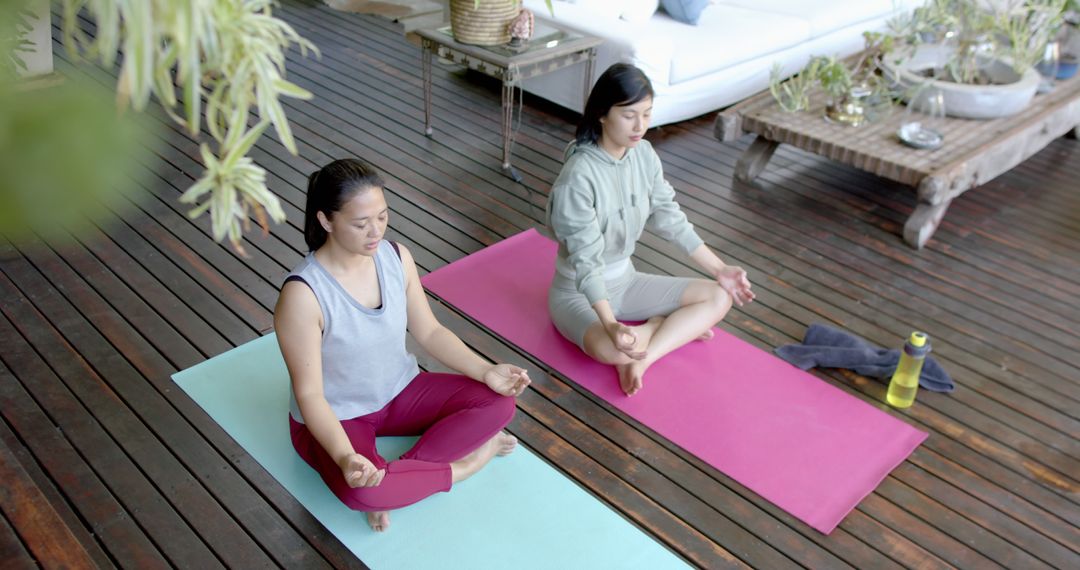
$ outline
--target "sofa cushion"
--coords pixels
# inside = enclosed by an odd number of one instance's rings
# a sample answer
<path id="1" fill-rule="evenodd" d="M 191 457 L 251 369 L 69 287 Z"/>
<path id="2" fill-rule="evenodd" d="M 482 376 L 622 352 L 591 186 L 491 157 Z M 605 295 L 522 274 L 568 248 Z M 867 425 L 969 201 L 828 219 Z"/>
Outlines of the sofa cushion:
<path id="1" fill-rule="evenodd" d="M 661 0 L 660 4 L 668 14 L 670 16 L 677 21 L 688 24 L 697 25 L 702 12 L 712 3 L 711 0 Z"/>
<path id="2" fill-rule="evenodd" d="M 668 38 L 672 43 L 671 66 L 668 83 L 673 84 L 688 80 L 746 61 L 780 51 L 810 39 L 809 24 L 805 19 L 781 14 L 764 14 L 759 11 L 718 3 L 703 11 L 697 26 L 691 26 L 675 21 L 662 11 L 657 13 L 649 23 L 649 34 Z"/>
<path id="3" fill-rule="evenodd" d="M 857 23 L 888 15 L 898 6 L 896 0 L 861 0 L 850 2 L 823 2 L 800 0 L 720 0 L 720 4 L 799 18 L 808 22 L 810 27 L 810 38 L 816 38 Z"/>
<path id="4" fill-rule="evenodd" d="M 623 3 L 623 9 L 620 15 L 623 20 L 636 23 L 648 21 L 655 13 L 659 6 L 659 0 L 625 0 Z"/>
<path id="5" fill-rule="evenodd" d="M 660 0 L 571 0 L 567 2 L 553 2 L 553 10 L 558 11 L 560 3 L 567 4 L 573 4 L 598 16 L 613 19 L 620 18 L 627 21 L 637 23 L 647 22 L 658 9 Z"/>
<path id="6" fill-rule="evenodd" d="M 560 3 L 573 4 L 579 9 L 591 17 L 598 17 L 608 19 L 618 19 L 623 11 L 622 0 L 571 0 L 563 2 L 553 2 L 553 9 L 558 19 L 559 15 Z M 548 15 L 545 11 L 544 15 Z"/>

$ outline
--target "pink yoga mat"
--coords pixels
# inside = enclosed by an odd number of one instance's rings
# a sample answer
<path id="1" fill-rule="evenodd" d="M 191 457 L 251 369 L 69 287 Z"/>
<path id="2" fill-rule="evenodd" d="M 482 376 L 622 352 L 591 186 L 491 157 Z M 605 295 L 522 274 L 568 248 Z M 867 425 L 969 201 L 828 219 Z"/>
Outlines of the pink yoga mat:
<path id="1" fill-rule="evenodd" d="M 840 521 L 925 439 L 928 435 L 768 353 L 717 328 L 713 340 L 693 342 L 661 359 L 648 370 L 642 390 L 632 398 L 622 394 L 613 368 L 594 362 L 557 332 L 547 313 L 547 290 L 553 275 L 556 244 L 530 229 L 424 276 L 424 287 L 561 373 L 807 524 L 828 535 Z"/>

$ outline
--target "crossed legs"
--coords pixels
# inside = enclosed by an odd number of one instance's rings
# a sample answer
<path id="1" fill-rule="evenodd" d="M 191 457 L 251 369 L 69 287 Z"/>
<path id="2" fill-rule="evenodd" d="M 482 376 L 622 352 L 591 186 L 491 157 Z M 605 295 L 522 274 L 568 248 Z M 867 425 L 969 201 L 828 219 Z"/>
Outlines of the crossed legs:
<path id="1" fill-rule="evenodd" d="M 643 359 L 633 359 L 615 347 L 599 321 L 592 324 L 585 332 L 583 349 L 595 360 L 615 366 L 618 372 L 621 387 L 627 395 L 634 395 L 642 386 L 645 372 L 655 362 L 672 351 L 697 338 L 711 338 L 711 328 L 727 314 L 732 304 L 732 297 L 715 282 L 704 280 L 693 280 L 684 290 L 680 298 L 680 306 L 665 317 L 661 316 L 650 317 L 646 322 L 633 328 L 637 338 L 634 351 L 645 351 Z"/>
<path id="2" fill-rule="evenodd" d="M 459 375 L 422 372 L 381 411 L 341 422 L 356 452 L 368 459 L 385 474 L 378 486 L 352 488 L 347 483 L 343 471 L 303 425 L 290 418 L 293 443 L 299 455 L 320 474 L 330 489 L 350 508 L 367 512 L 369 524 L 378 532 L 389 527 L 389 510 L 409 505 L 437 492 L 449 490 L 452 484 L 462 481 L 477 472 L 495 456 L 509 454 L 514 448 L 518 440 L 500 431 L 510 422 L 515 410 L 514 399 L 496 394 L 483 384 Z M 388 462 L 377 453 L 374 438 L 384 435 L 421 435 L 415 445 L 398 459 Z"/>

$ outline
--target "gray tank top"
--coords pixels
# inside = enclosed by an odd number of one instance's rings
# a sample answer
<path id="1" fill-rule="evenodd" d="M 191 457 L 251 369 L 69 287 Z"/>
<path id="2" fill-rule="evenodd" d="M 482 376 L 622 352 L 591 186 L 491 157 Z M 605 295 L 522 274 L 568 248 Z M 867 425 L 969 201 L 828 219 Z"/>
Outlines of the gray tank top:
<path id="1" fill-rule="evenodd" d="M 382 301 L 382 306 L 374 310 L 358 303 L 325 268 L 309 253 L 286 280 L 297 276 L 312 289 L 320 305 L 324 325 L 321 348 L 324 395 L 339 420 L 350 419 L 380 410 L 402 391 L 419 372 L 416 358 L 406 350 L 406 329 L 407 319 L 404 269 L 399 256 L 390 242 L 382 240 L 374 257 Z M 295 421 L 303 422 L 295 397 L 290 389 L 290 414 Z"/>

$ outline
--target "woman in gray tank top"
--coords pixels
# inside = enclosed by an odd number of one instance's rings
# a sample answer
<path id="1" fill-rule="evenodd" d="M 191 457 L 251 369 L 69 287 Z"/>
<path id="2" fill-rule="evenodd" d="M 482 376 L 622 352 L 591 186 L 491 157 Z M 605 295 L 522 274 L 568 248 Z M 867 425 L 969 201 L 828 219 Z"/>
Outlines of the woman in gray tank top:
<path id="1" fill-rule="evenodd" d="M 470 350 L 456 335 L 439 323 L 431 311 L 410 251 L 384 239 L 389 212 L 383 193 L 384 183 L 371 166 L 354 158 L 331 163 L 310 176 L 305 219 L 305 240 L 311 251 L 286 279 L 274 314 L 275 331 L 293 383 L 289 422 L 293 444 L 299 455 L 319 473 L 330 489 L 349 507 L 366 513 L 372 529 L 383 532 L 389 525 L 389 510 L 405 507 L 472 475 L 496 455 L 510 454 L 518 440 L 502 431 L 514 415 L 516 398 L 530 383 L 526 370 L 507 364 L 491 364 Z M 375 437 L 383 435 L 419 435 L 417 443 L 397 460 L 387 461 L 376 452 Z M 405 348 L 407 332 L 436 360 L 461 374 L 421 373 L 414 358 Z"/>

